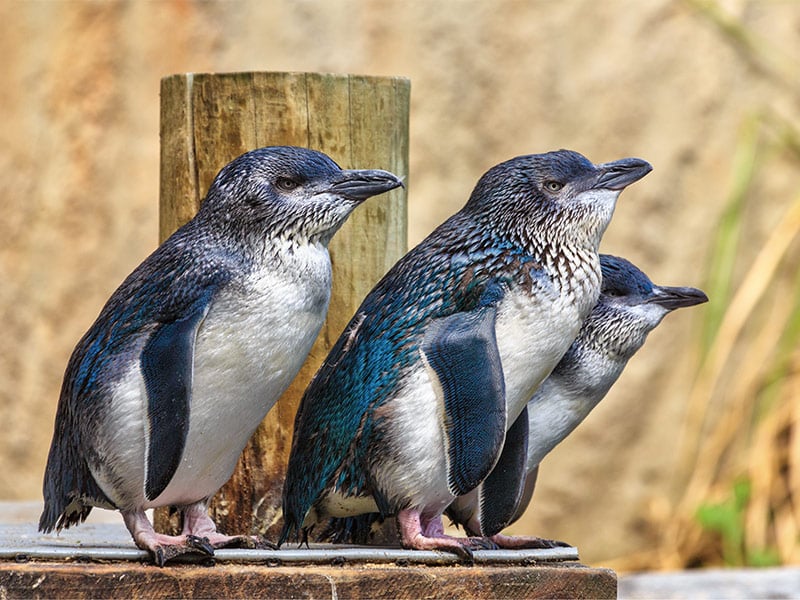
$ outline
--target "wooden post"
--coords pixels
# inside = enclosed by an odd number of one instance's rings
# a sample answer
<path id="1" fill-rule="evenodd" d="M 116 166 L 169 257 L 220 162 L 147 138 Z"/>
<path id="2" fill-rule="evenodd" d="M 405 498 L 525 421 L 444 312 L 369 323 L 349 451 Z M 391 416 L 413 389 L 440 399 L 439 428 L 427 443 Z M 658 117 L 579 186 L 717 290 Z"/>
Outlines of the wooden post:
<path id="1" fill-rule="evenodd" d="M 162 241 L 194 215 L 214 176 L 228 162 L 246 151 L 269 145 L 297 145 L 325 152 L 343 168 L 383 168 L 405 178 L 408 172 L 408 126 L 410 83 L 408 79 L 297 73 L 175 74 L 161 81 L 161 168 L 160 235 Z M 406 252 L 406 191 L 402 188 L 366 202 L 357 208 L 329 246 L 333 265 L 333 286 L 328 318 L 305 364 L 291 386 L 266 417 L 243 452 L 234 475 L 213 500 L 210 511 L 221 532 L 233 534 L 262 533 L 274 539 L 281 523 L 280 498 L 290 447 L 294 418 L 302 392 L 344 327 L 372 286 Z M 156 511 L 156 527 L 162 530 L 176 529 L 165 509 Z"/>

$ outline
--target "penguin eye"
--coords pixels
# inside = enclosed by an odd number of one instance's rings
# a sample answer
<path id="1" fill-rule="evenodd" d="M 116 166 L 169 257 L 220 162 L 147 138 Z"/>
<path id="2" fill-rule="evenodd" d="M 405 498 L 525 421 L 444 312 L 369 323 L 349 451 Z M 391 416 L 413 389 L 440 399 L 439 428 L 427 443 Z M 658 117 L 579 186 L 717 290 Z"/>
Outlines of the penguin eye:
<path id="1" fill-rule="evenodd" d="M 280 190 L 286 192 L 291 191 L 295 189 L 299 186 L 298 182 L 290 178 L 286 177 L 278 177 L 275 182 L 275 186 Z"/>
<path id="2" fill-rule="evenodd" d="M 561 190 L 564 186 L 564 184 L 558 181 L 554 180 L 549 180 L 544 183 L 545 189 L 550 192 L 557 192 Z"/>

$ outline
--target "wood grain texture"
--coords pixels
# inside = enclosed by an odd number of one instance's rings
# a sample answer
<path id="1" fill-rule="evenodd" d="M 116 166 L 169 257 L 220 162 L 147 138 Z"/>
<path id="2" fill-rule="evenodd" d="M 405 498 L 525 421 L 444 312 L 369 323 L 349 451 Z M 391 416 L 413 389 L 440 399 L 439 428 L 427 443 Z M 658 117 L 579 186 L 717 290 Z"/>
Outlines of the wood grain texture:
<path id="1" fill-rule="evenodd" d="M 177 565 L 161 569 L 146 565 L 112 564 L 0 563 L 0 598 L 73 598 L 79 600 L 93 598 L 349 598 L 462 598 L 466 599 L 579 598 L 616 598 L 617 582 L 615 574 L 607 569 L 588 568 L 575 563 L 537 566 L 474 567 L 358 566 L 314 566 L 300 567 L 233 565 L 218 565 L 213 568 Z"/>
<path id="2" fill-rule="evenodd" d="M 298 73 L 175 74 L 162 80 L 161 96 L 162 116 L 160 234 L 162 240 L 191 218 L 217 172 L 232 159 L 249 150 L 270 145 L 298 145 L 324 151 L 343 168 L 383 168 L 407 179 L 408 167 L 408 127 L 410 83 L 407 79 Z M 333 270 L 333 286 L 328 318 L 303 368 L 251 439 L 241 457 L 235 473 L 212 502 L 210 512 L 221 531 L 233 534 L 252 532 L 274 537 L 281 523 L 280 496 L 290 446 L 294 418 L 302 392 L 365 295 L 381 277 L 406 251 L 406 189 L 400 189 L 369 200 L 359 207 L 333 239 L 330 248 Z M 166 510 L 158 510 L 155 525 L 162 530 L 175 530 L 176 522 L 170 523 Z"/>

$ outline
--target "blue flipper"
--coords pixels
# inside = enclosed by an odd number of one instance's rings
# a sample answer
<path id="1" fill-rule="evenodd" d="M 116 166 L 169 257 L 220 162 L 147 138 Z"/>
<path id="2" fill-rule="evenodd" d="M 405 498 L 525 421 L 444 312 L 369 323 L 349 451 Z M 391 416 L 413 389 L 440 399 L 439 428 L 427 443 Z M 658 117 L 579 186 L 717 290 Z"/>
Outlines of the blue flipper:
<path id="1" fill-rule="evenodd" d="M 457 313 L 432 321 L 425 334 L 421 349 L 429 366 L 435 373 L 443 394 L 445 414 L 445 428 L 448 440 L 448 487 L 453 495 L 462 495 L 475 488 L 490 473 L 502 448 L 505 435 L 506 415 L 504 378 L 495 335 L 496 308 L 494 303 L 481 302 L 473 311 Z"/>
<path id="2" fill-rule="evenodd" d="M 520 507 L 525 493 L 528 434 L 528 416 L 526 407 L 508 431 L 500 458 L 492 471 L 481 485 L 480 510 L 481 535 L 491 536 L 496 534 L 516 520 L 521 511 Z"/>
<path id="3" fill-rule="evenodd" d="M 148 398 L 149 441 L 146 465 L 145 493 L 149 501 L 157 498 L 168 485 L 180 463 L 188 432 L 193 370 L 194 347 L 198 327 L 208 311 L 213 290 L 207 289 L 180 318 L 170 322 L 160 324 L 148 340 L 141 354 L 141 366 Z"/>

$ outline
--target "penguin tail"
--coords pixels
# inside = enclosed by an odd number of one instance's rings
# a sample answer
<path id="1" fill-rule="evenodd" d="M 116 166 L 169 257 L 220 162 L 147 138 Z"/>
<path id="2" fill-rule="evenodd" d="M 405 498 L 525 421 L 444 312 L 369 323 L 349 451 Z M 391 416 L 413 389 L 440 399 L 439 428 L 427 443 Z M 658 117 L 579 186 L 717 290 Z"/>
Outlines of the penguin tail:
<path id="1" fill-rule="evenodd" d="M 61 530 L 82 523 L 88 516 L 94 506 L 109 508 L 117 508 L 100 488 L 94 479 L 85 460 L 80 456 L 76 448 L 70 445 L 61 444 L 54 438 L 48 458 L 43 485 L 44 508 L 39 521 L 39 530 L 44 533 Z"/>

